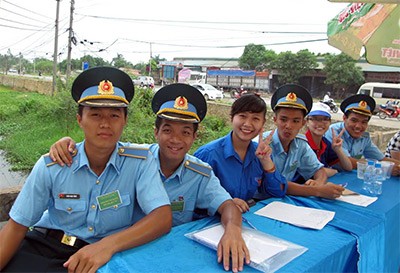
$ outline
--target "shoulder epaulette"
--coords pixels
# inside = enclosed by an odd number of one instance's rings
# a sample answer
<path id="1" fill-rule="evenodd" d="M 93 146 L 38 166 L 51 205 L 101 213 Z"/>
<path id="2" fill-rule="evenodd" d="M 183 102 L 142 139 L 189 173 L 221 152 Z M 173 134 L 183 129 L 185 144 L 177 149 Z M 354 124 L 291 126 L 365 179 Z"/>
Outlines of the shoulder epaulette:
<path id="1" fill-rule="evenodd" d="M 305 141 L 308 141 L 305 135 L 303 134 L 298 134 L 297 133 L 296 138 L 301 139 Z"/>
<path id="2" fill-rule="evenodd" d="M 44 160 L 47 168 L 48 167 L 58 164 L 56 163 L 58 162 L 51 160 L 53 159 L 51 159 L 49 154 L 44 154 L 46 155 L 43 155 Z"/>
<path id="3" fill-rule="evenodd" d="M 149 149 L 144 147 L 126 146 L 123 146 L 118 149 L 118 153 L 120 156 L 124 156 L 142 159 L 147 159 L 148 153 L 149 153 Z"/>
<path id="4" fill-rule="evenodd" d="M 58 164 L 57 162 L 52 160 L 49 155 L 49 153 L 45 154 L 43 156 L 46 166 L 48 167 Z M 72 158 L 73 157 L 77 154 L 77 149 L 75 149 L 71 154 Z"/>
<path id="5" fill-rule="evenodd" d="M 212 169 L 211 167 L 201 164 L 193 162 L 194 161 L 187 160 L 184 164 L 184 165 L 186 168 L 196 172 L 207 177 L 211 177 L 210 176 Z"/>

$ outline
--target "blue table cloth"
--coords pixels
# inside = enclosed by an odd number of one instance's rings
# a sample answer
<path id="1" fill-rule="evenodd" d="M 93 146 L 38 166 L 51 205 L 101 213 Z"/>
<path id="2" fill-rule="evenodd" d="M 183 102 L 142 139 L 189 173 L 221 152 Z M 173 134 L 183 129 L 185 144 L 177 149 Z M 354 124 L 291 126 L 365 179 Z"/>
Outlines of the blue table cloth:
<path id="1" fill-rule="evenodd" d="M 383 192 L 375 202 L 367 207 L 362 207 L 334 200 L 327 200 L 319 198 L 285 197 L 281 199 L 273 198 L 259 202 L 244 216 L 259 230 L 308 248 L 307 251 L 281 268 L 276 272 L 397 272 L 400 265 L 400 182 L 398 177 L 393 177 L 383 183 Z M 113 272 L 224 272 L 222 265 L 217 263 L 216 251 L 204 246 L 185 237 L 184 234 L 209 226 L 218 222 L 218 217 L 210 217 L 201 220 L 174 227 L 169 234 L 145 245 L 116 254 L 106 265 L 99 269 L 100 273 Z M 335 211 L 335 218 L 321 230 L 315 230 L 298 227 L 254 214 L 254 212 L 272 201 L 280 201 L 298 205 Z M 355 172 L 335 174 L 330 180 L 335 183 L 342 183 L 347 182 L 349 189 L 365 194 L 362 190 L 362 181 L 357 179 Z M 246 265 L 243 272 L 260 272 Z"/>

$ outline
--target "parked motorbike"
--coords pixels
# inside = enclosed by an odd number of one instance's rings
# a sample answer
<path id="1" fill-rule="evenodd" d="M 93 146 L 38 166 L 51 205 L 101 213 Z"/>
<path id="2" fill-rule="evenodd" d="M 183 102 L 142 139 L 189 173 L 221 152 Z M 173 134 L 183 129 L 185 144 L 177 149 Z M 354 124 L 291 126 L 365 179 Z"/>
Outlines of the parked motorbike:
<path id="1" fill-rule="evenodd" d="M 230 94 L 231 96 L 231 98 L 237 99 L 241 97 L 243 95 L 248 93 L 248 91 L 243 88 L 245 87 L 241 86 L 238 90 L 236 89 L 231 90 Z"/>
<path id="2" fill-rule="evenodd" d="M 397 118 L 400 122 L 400 108 L 399 106 L 395 106 L 392 111 L 392 109 L 389 109 L 385 106 L 387 105 L 380 105 L 379 108 L 378 116 L 382 119 L 386 119 L 387 117 L 392 118 Z"/>
<path id="3" fill-rule="evenodd" d="M 319 101 L 329 106 L 331 110 L 333 113 L 337 113 L 339 109 L 333 99 L 328 100 L 330 101 Z"/>

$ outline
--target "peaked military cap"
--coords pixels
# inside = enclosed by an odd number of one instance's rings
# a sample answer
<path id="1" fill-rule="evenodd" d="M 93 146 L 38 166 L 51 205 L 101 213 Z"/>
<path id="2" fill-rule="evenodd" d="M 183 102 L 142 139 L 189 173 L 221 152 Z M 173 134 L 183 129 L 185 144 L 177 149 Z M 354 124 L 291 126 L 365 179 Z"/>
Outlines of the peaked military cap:
<path id="1" fill-rule="evenodd" d="M 152 109 L 155 114 L 162 118 L 179 121 L 194 123 L 199 123 L 205 117 L 207 110 L 207 104 L 201 92 L 194 87 L 186 84 L 179 83 L 175 83 L 163 87 L 157 91 L 152 100 Z"/>
<path id="2" fill-rule="evenodd" d="M 375 100 L 370 96 L 369 95 L 361 94 L 357 94 L 351 96 L 347 98 L 341 103 L 340 108 L 343 113 L 346 113 L 346 111 L 352 111 L 352 112 L 367 116 L 372 116 L 372 113 L 375 108 L 376 104 Z"/>
<path id="3" fill-rule="evenodd" d="M 311 110 L 313 102 L 312 97 L 307 89 L 302 86 L 295 84 L 286 84 L 281 86 L 276 90 L 271 99 L 271 107 L 274 111 L 277 109 L 282 107 L 287 108 L 292 108 L 305 110 L 307 114 Z"/>
<path id="4" fill-rule="evenodd" d="M 78 76 L 73 83 L 71 92 L 73 99 L 81 105 L 93 107 L 127 107 L 134 96 L 134 87 L 132 79 L 124 72 L 116 68 L 110 67 L 95 67 L 82 72 Z"/>

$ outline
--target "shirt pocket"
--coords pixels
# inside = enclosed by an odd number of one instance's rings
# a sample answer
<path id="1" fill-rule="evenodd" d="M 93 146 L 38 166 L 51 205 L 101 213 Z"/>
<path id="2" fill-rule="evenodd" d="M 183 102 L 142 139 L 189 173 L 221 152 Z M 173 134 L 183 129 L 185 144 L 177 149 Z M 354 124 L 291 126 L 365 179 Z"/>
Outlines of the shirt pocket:
<path id="1" fill-rule="evenodd" d="M 55 199 L 55 209 L 58 222 L 61 227 L 66 226 L 64 227 L 72 228 L 77 227 L 83 224 L 86 220 L 87 210 L 88 206 L 86 200 L 68 199 Z"/>
<path id="2" fill-rule="evenodd" d="M 133 225 L 133 215 L 134 209 L 131 203 L 132 203 L 130 194 L 125 194 L 121 196 L 121 204 L 115 206 L 104 210 L 99 212 L 99 223 L 106 225 L 108 230 L 117 229 Z"/>

